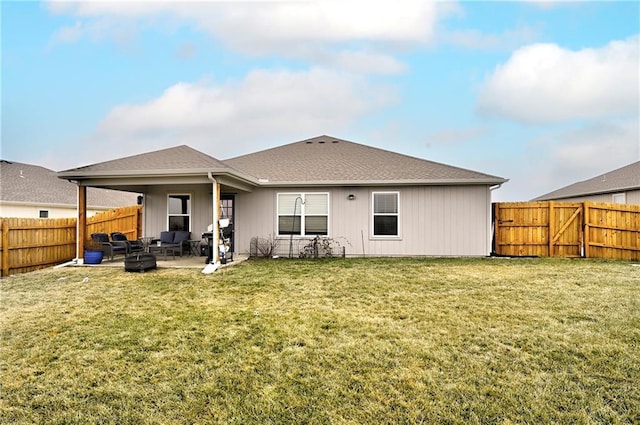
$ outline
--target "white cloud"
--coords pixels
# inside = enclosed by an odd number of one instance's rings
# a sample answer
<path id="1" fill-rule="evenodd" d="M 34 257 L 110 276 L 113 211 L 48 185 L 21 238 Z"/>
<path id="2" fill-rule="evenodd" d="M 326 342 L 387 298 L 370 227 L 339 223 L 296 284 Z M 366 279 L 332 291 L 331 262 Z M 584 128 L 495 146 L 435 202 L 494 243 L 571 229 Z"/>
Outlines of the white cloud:
<path id="1" fill-rule="evenodd" d="M 436 17 L 436 8 L 434 3 L 419 1 L 394 2 L 390 1 L 367 2 L 361 1 L 316 1 L 312 2 L 293 2 L 232 5 L 224 8 L 222 19 L 201 21 L 201 24 L 212 32 L 226 39 L 229 43 L 237 45 L 243 44 L 250 49 L 253 44 L 263 47 L 287 45 L 300 42 L 340 43 L 356 40 L 379 42 L 426 42 L 431 36 Z"/>
<path id="2" fill-rule="evenodd" d="M 534 139 L 525 141 L 526 150 L 519 157 L 511 157 L 508 162 L 503 159 L 497 160 L 494 168 L 511 180 L 495 193 L 495 200 L 504 201 L 525 201 L 561 188 L 570 184 L 587 179 L 631 163 L 640 160 L 640 120 L 636 117 L 627 119 L 611 120 L 604 122 L 598 122 L 587 125 L 579 125 L 569 129 L 559 129 L 552 127 Z"/>
<path id="3" fill-rule="evenodd" d="M 521 25 L 519 27 L 505 31 L 499 34 L 495 34 L 485 33 L 479 30 L 473 29 L 461 30 L 446 32 L 438 35 L 438 39 L 442 42 L 475 50 L 485 50 L 492 51 L 512 49 L 516 47 L 530 42 L 536 37 L 538 30 L 526 25 Z"/>
<path id="4" fill-rule="evenodd" d="M 621 41 L 613 41 L 600 49 L 585 49 L 577 51 L 566 50 L 554 44 L 535 44 L 518 49 L 505 64 L 498 66 L 493 74 L 486 80 L 479 93 L 478 108 L 480 113 L 504 117 L 526 123 L 550 123 L 576 119 L 605 117 L 623 115 L 637 115 L 639 111 L 639 40 L 637 36 Z"/>
<path id="5" fill-rule="evenodd" d="M 60 28 L 55 34 L 52 41 L 58 43 L 70 43 L 78 41 L 83 35 L 85 31 L 83 24 L 79 21 L 76 21 L 73 26 L 68 26 Z"/>
<path id="6" fill-rule="evenodd" d="M 406 65 L 391 56 L 372 52 L 358 51 L 343 51 L 327 55 L 326 60 L 318 60 L 325 65 L 331 66 L 357 73 L 364 74 L 399 74 L 406 71 Z"/>
<path id="7" fill-rule="evenodd" d="M 627 120 L 597 123 L 563 134 L 560 144 L 553 144 L 550 148 L 551 159 L 559 169 L 580 171 L 588 169 L 587 174 L 591 173 L 591 169 L 597 175 L 597 170 L 605 171 L 616 168 L 622 164 L 634 162 L 640 159 L 640 123 L 637 118 Z"/>
<path id="8" fill-rule="evenodd" d="M 483 127 L 475 126 L 477 127 L 459 128 L 461 129 L 455 128 L 444 129 L 427 135 L 426 138 L 428 146 L 441 144 L 450 145 L 462 143 L 486 136 L 491 133 L 491 129 L 487 127 Z"/>
<path id="9" fill-rule="evenodd" d="M 129 35 L 132 28 L 154 27 L 168 29 L 186 25 L 210 35 L 232 49 L 250 55 L 263 56 L 273 54 L 304 60 L 319 66 L 338 66 L 351 71 L 386 74 L 403 72 L 406 67 L 389 53 L 409 45 L 422 45 L 432 40 L 434 28 L 439 17 L 448 14 L 452 6 L 433 2 L 410 0 L 400 2 L 351 0 L 339 1 L 324 0 L 308 1 L 216 2 L 142 1 L 103 1 L 48 2 L 49 10 L 53 13 L 73 16 L 79 21 L 73 26 L 59 29 L 51 39 L 57 42 L 73 42 L 84 36 L 94 39 L 121 39 L 123 27 Z"/>
<path id="10" fill-rule="evenodd" d="M 206 147 L 216 141 L 225 145 L 215 155 L 221 158 L 229 155 L 243 153 L 240 144 L 248 140 L 264 140 L 269 137 L 304 136 L 339 131 L 360 118 L 395 101 L 395 94 L 388 88 L 370 84 L 365 80 L 354 75 L 315 68 L 305 72 L 255 70 L 240 81 L 231 81 L 220 84 L 209 81 L 194 83 L 178 83 L 166 89 L 160 96 L 143 104 L 129 104 L 117 106 L 100 122 L 95 137 L 102 143 L 129 144 L 133 142 L 154 148 L 186 143 L 194 147 Z"/>
<path id="11" fill-rule="evenodd" d="M 350 0 L 340 1 L 323 0 L 309 1 L 219 2 L 138 1 L 129 2 L 100 0 L 102 1 L 49 1 L 49 8 L 53 13 L 73 15 L 86 18 L 118 17 L 124 19 L 129 18 L 170 17 L 175 20 L 196 23 L 200 28 L 227 39 L 230 43 L 235 40 L 261 42 L 284 42 L 288 44 L 293 40 L 340 42 L 354 40 L 401 41 L 424 41 L 430 37 L 437 15 L 435 2 L 426 2 L 418 0 L 408 0 L 403 2 Z"/>

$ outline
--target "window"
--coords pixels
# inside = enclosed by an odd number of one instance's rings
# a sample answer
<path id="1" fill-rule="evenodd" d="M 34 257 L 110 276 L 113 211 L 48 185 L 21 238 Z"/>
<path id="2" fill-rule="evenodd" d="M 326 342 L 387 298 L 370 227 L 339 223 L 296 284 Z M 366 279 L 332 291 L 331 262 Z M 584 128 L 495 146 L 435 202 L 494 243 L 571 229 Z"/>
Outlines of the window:
<path id="1" fill-rule="evenodd" d="M 626 198 L 625 193 L 619 193 L 617 194 L 613 194 L 612 197 L 612 202 L 614 203 L 625 204 L 626 202 Z"/>
<path id="2" fill-rule="evenodd" d="M 280 193 L 277 195 L 278 207 L 278 235 L 298 235 L 302 236 L 315 235 L 328 235 L 329 193 Z"/>
<path id="3" fill-rule="evenodd" d="M 170 194 L 168 197 L 168 230 L 173 231 L 183 230 L 186 231 L 191 231 L 190 225 L 191 223 L 190 217 L 191 213 L 191 196 L 188 194 Z"/>
<path id="4" fill-rule="evenodd" d="M 49 211 L 47 210 L 39 210 L 39 218 L 48 218 L 49 216 Z"/>
<path id="5" fill-rule="evenodd" d="M 372 209 L 373 213 L 372 228 L 372 235 L 375 237 L 399 237 L 399 192 L 374 192 L 372 195 Z"/>

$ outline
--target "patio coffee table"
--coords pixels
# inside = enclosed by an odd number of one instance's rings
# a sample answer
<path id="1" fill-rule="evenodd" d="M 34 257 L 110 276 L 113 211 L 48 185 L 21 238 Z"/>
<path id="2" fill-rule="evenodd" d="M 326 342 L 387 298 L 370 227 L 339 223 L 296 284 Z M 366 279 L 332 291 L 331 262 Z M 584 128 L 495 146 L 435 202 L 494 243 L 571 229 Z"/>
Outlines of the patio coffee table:
<path id="1" fill-rule="evenodd" d="M 151 244 L 150 246 L 149 244 L 149 253 L 158 253 L 163 255 L 163 259 L 167 261 L 167 252 L 171 252 L 173 259 L 175 259 L 176 250 L 181 250 L 181 246 L 171 245 L 160 246 Z"/>

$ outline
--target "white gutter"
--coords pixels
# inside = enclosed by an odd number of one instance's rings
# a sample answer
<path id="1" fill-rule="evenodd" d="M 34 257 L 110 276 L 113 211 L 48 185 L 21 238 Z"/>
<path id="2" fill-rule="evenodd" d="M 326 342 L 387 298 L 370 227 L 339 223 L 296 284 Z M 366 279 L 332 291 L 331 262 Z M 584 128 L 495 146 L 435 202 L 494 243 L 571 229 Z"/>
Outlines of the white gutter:
<path id="1" fill-rule="evenodd" d="M 202 272 L 202 273 L 207 274 L 213 273 L 220 267 L 219 256 L 219 233 L 218 212 L 220 209 L 219 203 L 218 184 L 211 171 L 207 171 L 208 178 L 212 183 L 212 228 L 211 230 L 213 234 L 212 243 L 212 256 L 211 263 L 206 265 Z"/>
<path id="2" fill-rule="evenodd" d="M 500 188 L 505 183 L 509 181 L 507 178 L 504 182 L 489 187 L 489 191 L 488 214 L 489 223 L 488 224 L 488 255 L 491 255 L 492 251 L 492 240 L 494 229 L 494 224 L 492 218 L 492 196 L 491 192 Z"/>

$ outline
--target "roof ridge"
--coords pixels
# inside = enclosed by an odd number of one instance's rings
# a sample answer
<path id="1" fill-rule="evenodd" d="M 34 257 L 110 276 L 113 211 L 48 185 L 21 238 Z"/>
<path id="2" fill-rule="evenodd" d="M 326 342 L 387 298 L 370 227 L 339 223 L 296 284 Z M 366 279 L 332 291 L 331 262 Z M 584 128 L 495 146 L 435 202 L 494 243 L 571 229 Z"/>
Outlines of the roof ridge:
<path id="1" fill-rule="evenodd" d="M 223 160 L 226 164 L 256 177 L 278 182 L 345 181 L 363 182 L 368 181 L 401 181 L 406 179 L 418 181 L 430 181 L 434 179 L 444 181 L 453 181 L 457 179 L 471 179 L 475 181 L 490 180 L 493 185 L 497 180 L 504 183 L 505 179 L 465 168 L 450 165 L 348 140 L 327 135 L 322 135 Z M 283 165 L 277 168 L 275 162 Z"/>

